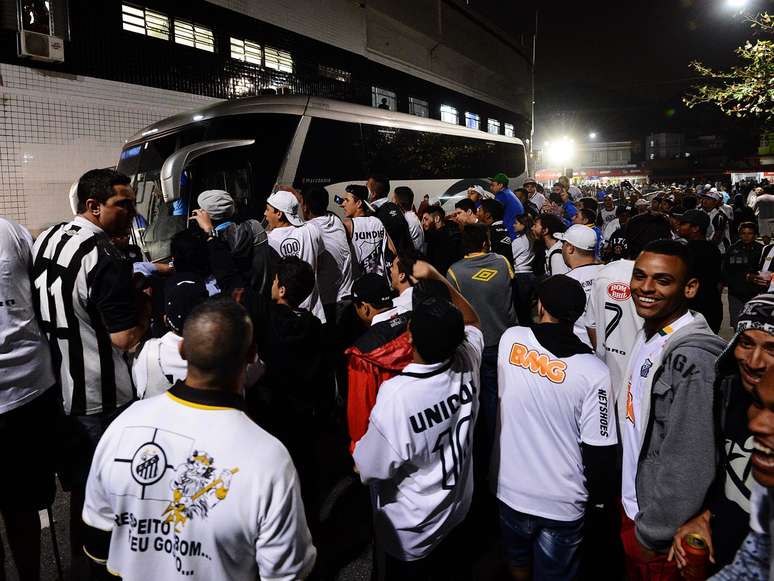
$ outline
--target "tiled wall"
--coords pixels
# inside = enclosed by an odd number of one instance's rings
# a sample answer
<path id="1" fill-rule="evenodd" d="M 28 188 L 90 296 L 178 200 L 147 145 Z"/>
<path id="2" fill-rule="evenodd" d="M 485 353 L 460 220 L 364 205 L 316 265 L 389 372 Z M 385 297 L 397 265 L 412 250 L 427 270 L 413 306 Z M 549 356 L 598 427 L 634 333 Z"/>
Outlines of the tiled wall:
<path id="1" fill-rule="evenodd" d="M 71 217 L 67 195 L 70 186 L 85 170 L 115 165 L 124 140 L 139 129 L 162 118 L 216 101 L 212 98 L 81 76 L 66 75 L 0 63 L 0 215 L 15 219 L 36 233 L 50 224 Z"/>

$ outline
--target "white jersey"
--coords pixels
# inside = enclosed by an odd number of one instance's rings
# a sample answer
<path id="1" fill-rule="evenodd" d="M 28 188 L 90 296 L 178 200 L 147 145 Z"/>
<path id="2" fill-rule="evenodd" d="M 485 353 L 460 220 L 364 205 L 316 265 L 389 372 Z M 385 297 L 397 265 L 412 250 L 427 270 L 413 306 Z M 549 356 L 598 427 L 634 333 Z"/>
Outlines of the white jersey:
<path id="1" fill-rule="evenodd" d="M 580 443 L 606 447 L 617 443 L 614 406 L 611 398 L 609 373 L 605 365 L 592 353 L 559 358 L 543 347 L 528 327 L 513 327 L 505 332 L 499 344 L 498 357 L 498 383 L 499 405 L 498 426 L 491 466 L 493 483 L 498 499 L 517 511 L 555 520 L 574 521 L 583 517 L 587 495 Z"/>
<path id="2" fill-rule="evenodd" d="M 410 234 L 414 248 L 419 252 L 421 252 L 424 244 L 424 232 L 418 217 L 413 211 L 406 211 L 404 216 L 408 225 Z"/>
<path id="3" fill-rule="evenodd" d="M 249 580 L 262 579 L 292 580 L 304 578 L 312 568 L 316 554 L 306 522 L 297 475 L 290 456 L 281 443 L 249 419 L 240 409 L 242 399 L 233 394 L 195 390 L 179 382 L 167 393 L 135 403 L 110 424 L 98 444 L 89 475 L 82 517 L 87 526 L 111 533 L 107 570 L 127 581 L 199 579 Z"/>
<path id="4" fill-rule="evenodd" d="M 609 368 L 613 390 L 613 396 L 617 399 L 626 387 L 628 363 L 637 334 L 642 327 L 643 321 L 637 314 L 631 295 L 630 285 L 634 263 L 632 260 L 619 260 L 610 263 L 599 271 L 593 283 L 586 310 L 585 319 L 587 326 L 596 330 L 596 353 Z"/>
<path id="5" fill-rule="evenodd" d="M 386 231 L 381 221 L 377 217 L 369 216 L 352 218 L 352 236 L 350 241 L 352 249 L 354 275 L 355 279 L 367 273 L 375 273 L 390 278 L 386 268 L 385 253 L 387 242 Z"/>
<path id="6" fill-rule="evenodd" d="M 601 206 L 599 213 L 601 218 L 603 231 L 609 223 L 617 219 L 617 208 L 613 208 L 612 210 L 608 210 Z"/>
<path id="7" fill-rule="evenodd" d="M 513 239 L 511 243 L 513 258 L 513 268 L 514 274 L 527 273 L 532 273 L 534 257 L 533 242 L 527 236 L 522 234 Z"/>
<path id="8" fill-rule="evenodd" d="M 479 373 L 484 341 L 480 329 L 467 325 L 466 338 L 450 362 L 427 365 L 411 363 L 397 376 L 383 383 L 379 390 L 367 432 L 355 447 L 354 458 L 363 482 L 371 485 L 375 515 L 374 526 L 378 547 L 396 558 L 409 561 L 425 557 L 457 525 L 463 520 L 470 506 L 473 489 L 471 447 L 475 422 L 478 413 Z"/>
<path id="9" fill-rule="evenodd" d="M 566 275 L 578 281 L 581 285 L 586 295 L 586 309 L 583 314 L 574 324 L 574 332 L 579 339 L 589 346 L 591 346 L 591 342 L 586 327 L 590 326 L 586 323 L 586 312 L 588 309 L 589 298 L 593 282 L 602 268 L 604 268 L 605 264 L 587 264 L 589 265 L 580 266 L 573 269 L 566 273 Z"/>
<path id="10" fill-rule="evenodd" d="M 611 221 L 605 225 L 603 232 L 603 241 L 608 242 L 613 234 L 621 227 L 620 220 L 619 218 L 616 218 Z"/>
<path id="11" fill-rule="evenodd" d="M 132 378 L 139 398 L 148 398 L 167 391 L 174 383 L 185 379 L 187 372 L 187 363 L 180 354 L 179 347 L 183 338 L 170 331 L 160 338 L 150 339 L 144 343 L 132 366 Z"/>
<path id="12" fill-rule="evenodd" d="M 319 228 L 323 240 L 324 250 L 319 257 L 317 275 L 317 281 L 321 299 L 323 305 L 336 303 L 351 293 L 352 275 L 351 251 L 348 242 L 345 228 L 340 218 L 330 212 L 328 215 L 313 218 L 309 221 Z"/>
<path id="13" fill-rule="evenodd" d="M 55 384 L 49 346 L 36 317 L 30 278 L 32 267 L 32 238 L 28 231 L 15 222 L 0 217 L 0 371 L 0 414 L 10 411 L 36 398 Z"/>
<path id="14" fill-rule="evenodd" d="M 545 260 L 545 271 L 547 276 L 549 276 L 568 273 L 570 269 L 565 263 L 561 252 L 562 246 L 562 241 L 557 241 L 546 251 Z"/>
<path id="15" fill-rule="evenodd" d="M 314 224 L 306 223 L 300 227 L 290 226 L 275 228 L 268 232 L 269 245 L 282 257 L 289 256 L 295 256 L 305 261 L 311 265 L 315 274 L 315 285 L 311 295 L 298 307 L 306 309 L 313 313 L 322 323 L 326 322 L 317 282 L 319 257 L 325 251 L 325 247 L 320 229 Z"/>

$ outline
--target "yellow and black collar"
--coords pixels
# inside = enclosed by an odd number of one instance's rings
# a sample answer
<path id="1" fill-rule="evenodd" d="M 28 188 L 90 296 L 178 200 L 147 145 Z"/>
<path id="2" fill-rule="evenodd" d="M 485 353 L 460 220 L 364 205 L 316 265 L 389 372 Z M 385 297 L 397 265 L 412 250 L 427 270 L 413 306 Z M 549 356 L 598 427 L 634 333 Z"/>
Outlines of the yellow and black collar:
<path id="1" fill-rule="evenodd" d="M 238 394 L 219 390 L 209 390 L 192 388 L 188 386 L 182 381 L 178 381 L 169 390 L 167 394 L 172 400 L 183 405 L 199 409 L 212 410 L 218 410 L 235 409 L 244 411 L 245 404 L 242 396 Z"/>

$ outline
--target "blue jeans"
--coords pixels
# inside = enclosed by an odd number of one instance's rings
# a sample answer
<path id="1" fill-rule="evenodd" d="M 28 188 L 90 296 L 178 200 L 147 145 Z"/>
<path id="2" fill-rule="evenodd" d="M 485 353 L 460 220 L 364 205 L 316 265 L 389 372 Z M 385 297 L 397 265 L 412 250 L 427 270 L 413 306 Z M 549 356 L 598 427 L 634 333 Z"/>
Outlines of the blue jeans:
<path id="1" fill-rule="evenodd" d="M 525 568 L 532 565 L 532 579 L 545 580 L 561 580 L 574 579 L 578 573 L 580 558 L 580 547 L 583 536 L 583 518 L 574 521 L 564 522 L 526 514 L 514 510 L 499 500 L 500 526 L 508 562 L 513 567 Z"/>

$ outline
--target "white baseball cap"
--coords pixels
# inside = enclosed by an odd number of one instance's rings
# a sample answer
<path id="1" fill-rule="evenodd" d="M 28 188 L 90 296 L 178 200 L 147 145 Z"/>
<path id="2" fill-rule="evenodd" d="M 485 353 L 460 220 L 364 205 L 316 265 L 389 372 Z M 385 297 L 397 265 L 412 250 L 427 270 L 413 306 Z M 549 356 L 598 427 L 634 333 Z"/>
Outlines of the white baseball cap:
<path id="1" fill-rule="evenodd" d="M 597 241 L 597 234 L 591 227 L 579 224 L 571 225 L 564 233 L 554 233 L 554 238 L 567 242 L 582 250 L 592 251 L 596 249 Z"/>
<path id="2" fill-rule="evenodd" d="M 275 209 L 284 213 L 289 223 L 295 226 L 300 226 L 304 224 L 304 220 L 299 213 L 299 204 L 295 195 L 287 191 L 279 190 L 268 197 L 267 203 Z"/>
<path id="3" fill-rule="evenodd" d="M 710 198 L 714 200 L 720 200 L 722 199 L 722 195 L 714 188 L 713 188 L 708 191 L 703 193 L 704 194 L 700 194 L 700 197 Z"/>

